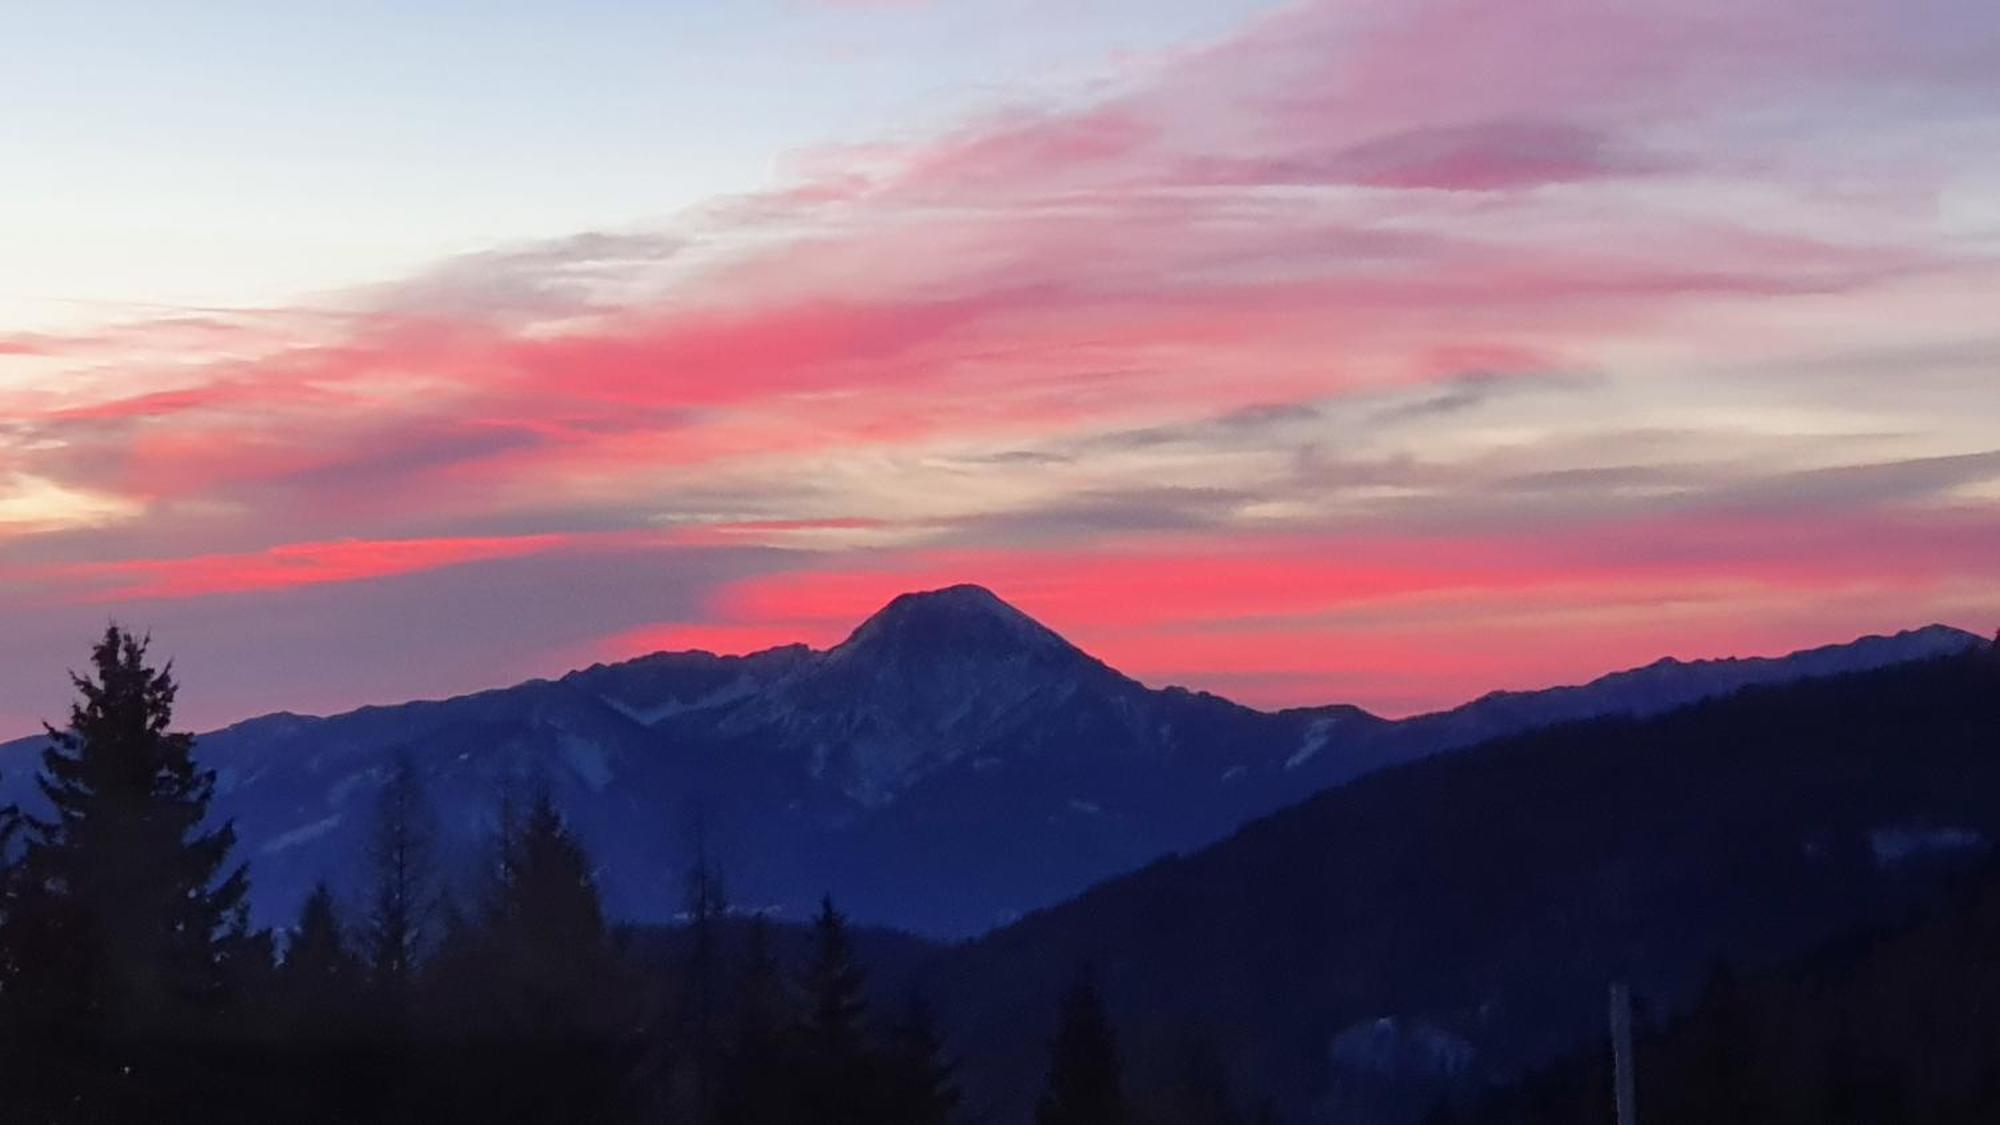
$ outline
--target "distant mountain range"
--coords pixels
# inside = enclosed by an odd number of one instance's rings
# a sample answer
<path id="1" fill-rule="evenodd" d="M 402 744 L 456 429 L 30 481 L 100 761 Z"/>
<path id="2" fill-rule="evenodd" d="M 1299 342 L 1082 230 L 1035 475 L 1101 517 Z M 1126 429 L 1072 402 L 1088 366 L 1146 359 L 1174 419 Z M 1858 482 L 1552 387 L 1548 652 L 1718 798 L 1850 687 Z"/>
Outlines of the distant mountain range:
<path id="1" fill-rule="evenodd" d="M 723 867 L 737 903 L 795 915 L 828 890 L 859 919 L 935 936 L 969 936 L 1167 854 L 1214 842 L 1249 820 L 1384 767 L 1555 722 L 1602 715 L 1645 716 L 1745 687 L 1879 667 L 1967 649 L 1979 638 L 1941 625 L 1773 658 L 1658 663 L 1574 687 L 1491 695 L 1451 711 L 1394 722 L 1345 705 L 1262 712 L 1207 693 L 1149 688 L 1117 672 L 978 586 L 901 595 L 828 651 L 793 645 L 745 656 L 668 652 L 457 698 L 368 708 L 330 717 L 270 714 L 201 737 L 197 755 L 220 776 L 214 815 L 235 820 L 260 923 L 287 921 L 315 878 L 356 893 L 374 795 L 394 753 L 409 752 L 428 783 L 450 865 L 468 868 L 504 791 L 540 784 L 551 789 L 597 857 L 609 910 L 630 921 L 671 919 L 697 833 Z M 36 803 L 32 780 L 39 737 L 0 746 L 0 799 Z"/>
<path id="2" fill-rule="evenodd" d="M 1463 1096 L 1603 1042 L 1607 985 L 1629 982 L 1655 1022 L 1681 1012 L 1719 964 L 1741 972 L 1781 963 L 1838 936 L 1865 950 L 1870 932 L 1931 910 L 1976 869 L 1991 873 L 2000 837 L 2000 652 L 1987 650 L 1743 691 L 1648 718 L 1597 718 L 1512 736 L 1365 777 L 1253 822 L 1210 848 L 1157 862 L 934 958 L 926 978 L 966 1068 L 971 1104 L 993 1121 L 1027 1121 L 1046 1061 L 1043 1040 L 1060 993 L 1082 965 L 1093 968 L 1142 1089 L 1170 1083 L 1189 1035 L 1206 1039 L 1249 1093 L 1275 1098 L 1284 1120 L 1410 1125 L 1451 1092 Z M 1991 996 L 1882 1000 L 1919 1021 L 1911 1028 L 1867 1028 L 1870 1037 L 1927 1034 L 1925 1011 L 1991 1012 Z M 1775 1021 L 1762 1030 L 1769 1055 L 1832 1034 Z M 1608 1079 L 1593 1071 L 1588 1108 L 1571 1119 L 1608 1120 Z M 1816 996 L 1844 986 L 1838 977 L 1801 984 Z"/>

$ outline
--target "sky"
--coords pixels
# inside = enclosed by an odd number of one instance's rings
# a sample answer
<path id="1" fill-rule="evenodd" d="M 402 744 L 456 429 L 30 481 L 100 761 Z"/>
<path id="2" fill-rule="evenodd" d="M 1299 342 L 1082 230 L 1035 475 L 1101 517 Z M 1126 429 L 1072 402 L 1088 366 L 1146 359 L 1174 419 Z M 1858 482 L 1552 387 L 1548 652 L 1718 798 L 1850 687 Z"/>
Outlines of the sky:
<path id="1" fill-rule="evenodd" d="M 149 631 L 183 677 L 182 717 L 201 727 L 276 709 L 316 712 L 475 689 L 660 649 L 829 645 L 896 592 L 978 581 L 1129 674 L 1270 706 L 1348 701 L 1395 716 L 1674 657 L 1765 654 L 1940 621 L 1990 633 L 2000 617 L 2000 13 L 1979 0 L 752 0 L 738 3 L 1 4 L 0 273 L 0 732 L 61 716 L 71 667 L 109 619 Z"/>

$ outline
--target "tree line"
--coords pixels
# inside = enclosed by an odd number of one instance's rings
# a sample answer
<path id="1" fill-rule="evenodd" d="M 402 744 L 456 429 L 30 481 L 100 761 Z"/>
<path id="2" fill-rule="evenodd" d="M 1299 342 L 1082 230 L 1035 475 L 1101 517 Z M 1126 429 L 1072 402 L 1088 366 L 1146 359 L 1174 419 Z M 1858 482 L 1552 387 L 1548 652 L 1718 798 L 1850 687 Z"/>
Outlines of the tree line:
<path id="1" fill-rule="evenodd" d="M 646 962 L 604 915 L 590 857 L 546 789 L 502 798 L 475 886 L 449 892 L 438 877 L 437 835 L 416 759 L 398 754 L 382 782 L 369 841 L 365 895 L 346 910 L 322 881 L 282 935 L 248 924 L 249 866 L 237 859 L 233 827 L 209 822 L 216 775 L 196 764 L 193 736 L 171 729 L 177 685 L 170 669 L 149 662 L 147 640 L 111 625 L 94 647 L 65 727 L 50 727 L 36 780 L 47 810 L 0 809 L 0 1062 L 9 1119 L 40 1122 L 303 1121 L 675 1122 L 690 1125 L 933 1125 L 982 1119 L 962 1098 L 952 1056 L 923 997 L 876 1003 L 842 912 L 823 899 L 801 956 L 788 963 L 764 918 L 731 915 L 719 874 L 702 854 L 686 877 L 685 929 L 667 966 Z M 1055 1013 L 1047 1085 L 1034 1114 L 1039 1125 L 1236 1125 L 1246 1120 L 1220 1082 L 1197 1075 L 1185 1093 L 1151 1097 L 1143 1115 L 1127 1095 L 1116 1038 L 1096 988 L 1084 972 Z"/>
<path id="2" fill-rule="evenodd" d="M 1794 961 L 1748 973 L 1718 962 L 1688 1009 L 1643 1026 L 1634 1050 L 1638 1115 L 1648 1125 L 1985 1125 L 2000 1111 L 2000 948 L 2000 864 L 1990 860 L 1968 876 L 1946 905 L 1905 923 L 1848 935 Z M 1609 1122 L 1612 1062 L 1601 1044 L 1463 1104 L 1436 1109 L 1425 1125 L 1597 1125 Z"/>

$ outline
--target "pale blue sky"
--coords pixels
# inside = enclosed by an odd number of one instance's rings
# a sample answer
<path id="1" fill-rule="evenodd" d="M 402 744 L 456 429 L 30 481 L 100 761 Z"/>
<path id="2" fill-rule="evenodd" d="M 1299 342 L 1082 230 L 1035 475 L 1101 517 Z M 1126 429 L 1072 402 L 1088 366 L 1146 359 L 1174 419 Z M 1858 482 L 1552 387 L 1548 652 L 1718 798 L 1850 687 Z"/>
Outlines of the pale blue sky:
<path id="1" fill-rule="evenodd" d="M 896 139 L 961 120 L 982 108 L 1080 93 L 1166 51 L 1211 40 L 1272 4 L 1267 0 L 968 0 L 847 2 L 284 4 L 280 3 L 6 3 L 0 9 L 0 163 L 8 184 L 0 229 L 0 314 L 15 329 L 96 317 L 67 300 L 259 304 L 398 275 L 448 253 L 657 220 L 702 199 L 772 183 L 788 155 L 820 145 Z"/>

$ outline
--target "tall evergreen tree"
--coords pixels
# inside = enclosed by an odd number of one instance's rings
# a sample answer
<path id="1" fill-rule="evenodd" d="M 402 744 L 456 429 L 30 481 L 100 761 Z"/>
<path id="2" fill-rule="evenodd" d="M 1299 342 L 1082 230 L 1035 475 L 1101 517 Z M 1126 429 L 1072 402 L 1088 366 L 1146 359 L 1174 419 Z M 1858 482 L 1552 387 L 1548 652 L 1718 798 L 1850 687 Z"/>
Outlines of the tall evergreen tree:
<path id="1" fill-rule="evenodd" d="M 795 1118 L 796 1095 L 794 1057 L 787 1033 L 794 1015 L 784 975 L 772 947 L 769 923 L 760 915 L 750 921 L 734 1005 L 734 1030 L 722 1070 L 717 1110 L 718 1120 L 727 1125 L 789 1125 Z"/>
<path id="2" fill-rule="evenodd" d="M 685 881 L 685 913 L 688 923 L 688 951 L 682 966 L 681 1026 L 684 1049 L 678 1053 L 686 1060 L 688 1073 L 688 1113 L 697 1123 L 708 1123 L 716 1118 L 721 1050 L 718 1034 L 722 987 L 721 928 L 729 909 L 723 879 L 708 851 L 705 831 L 697 826 L 694 860 Z"/>
<path id="3" fill-rule="evenodd" d="M 171 1102 L 213 1081 L 220 1052 L 210 1042 L 237 1027 L 220 1017 L 241 992 L 231 973 L 254 973 L 269 944 L 246 932 L 244 900 L 249 883 L 243 867 L 228 867 L 235 836 L 230 825 L 205 826 L 215 775 L 195 766 L 192 736 L 170 729 L 177 688 L 170 669 L 148 664 L 147 641 L 112 625 L 92 649 L 90 675 L 71 675 L 77 694 L 66 729 L 51 728 L 38 782 L 52 815 L 22 820 L 25 850 L 6 880 L 6 912 L 0 924 L 0 995 L 6 1002 L 11 1053 L 7 1109 L 23 1119 L 122 1118 Z"/>
<path id="4" fill-rule="evenodd" d="M 866 1025 L 865 978 L 854 954 L 845 918 L 825 896 L 813 924 L 810 950 L 801 981 L 803 1006 L 799 1048 L 804 1120 L 815 1125 L 872 1125 L 871 1095 L 877 1087 L 878 1068 L 869 1048 Z"/>
<path id="5" fill-rule="evenodd" d="M 224 996 L 232 943 L 244 941 L 247 874 L 242 866 L 226 869 L 235 836 L 232 825 L 203 826 L 216 777 L 194 764 L 192 735 L 170 730 L 177 688 L 170 667 L 155 669 L 147 661 L 147 641 L 113 625 L 93 648 L 91 675 L 71 675 L 77 695 L 66 730 L 51 727 L 38 783 L 54 815 L 27 821 L 27 844 L 6 936 L 16 961 L 9 991 L 40 1017 L 89 1038 L 148 1038 L 181 1036 Z"/>
<path id="6" fill-rule="evenodd" d="M 488 971 L 487 940 L 478 920 L 452 900 L 445 900 L 440 910 L 439 938 L 429 958 L 424 962 L 421 980 L 427 1031 L 440 1038 L 463 1038 L 468 1024 L 478 1021 L 475 1002 L 480 975 Z"/>
<path id="7" fill-rule="evenodd" d="M 295 1027 L 317 1037 L 344 1036 L 355 1030 L 350 1025 L 364 976 L 364 966 L 350 947 L 341 926 L 332 893 L 324 881 L 320 881 L 306 899 L 297 924 L 287 942 L 284 957 L 276 973 L 284 1010 Z"/>
<path id="8" fill-rule="evenodd" d="M 306 898 L 267 991 L 268 1009 L 265 1027 L 292 1055 L 277 1060 L 285 1069 L 271 1068 L 271 1081 L 281 1081 L 301 1107 L 317 1107 L 333 1119 L 393 1121 L 401 1076 L 383 1069 L 384 1060 L 371 1050 L 367 1034 L 380 1031 L 363 1023 L 366 973 L 345 932 L 330 888 L 321 880 Z"/>
<path id="9" fill-rule="evenodd" d="M 368 852 L 371 880 L 367 910 L 362 929 L 362 952 L 382 1020 L 398 1028 L 407 1025 L 414 978 L 432 933 L 437 909 L 435 882 L 434 827 L 422 780 L 413 756 L 404 750 L 394 756 L 377 804 Z"/>
<path id="10" fill-rule="evenodd" d="M 1051 1062 L 1047 1085 L 1036 1109 L 1036 1125 L 1121 1125 L 1128 1117 L 1123 1088 L 1122 1065 L 1115 1037 L 1094 979 L 1088 971 L 1080 975 L 1062 999 L 1057 1032 L 1051 1047 Z"/>
<path id="11" fill-rule="evenodd" d="M 545 791 L 536 796 L 503 844 L 502 878 L 487 933 L 491 972 L 487 986 L 497 991 L 500 1024 L 497 1028 L 532 1065 L 533 1073 L 502 1075 L 493 1088 L 507 1094 L 500 1115 L 507 1120 L 605 1121 L 628 1092 L 621 1088 L 626 1067 L 626 1043 L 636 1022 L 622 964 L 605 923 L 595 878 L 587 855 Z"/>
<path id="12" fill-rule="evenodd" d="M 527 1001 L 520 1014 L 529 1019 L 565 1021 L 575 1014 L 570 1003 L 588 996 L 597 972 L 605 969 L 614 957 L 591 864 L 580 842 L 571 832 L 546 791 L 533 799 L 505 848 L 504 872 L 491 929 L 508 979 L 520 986 Z"/>

